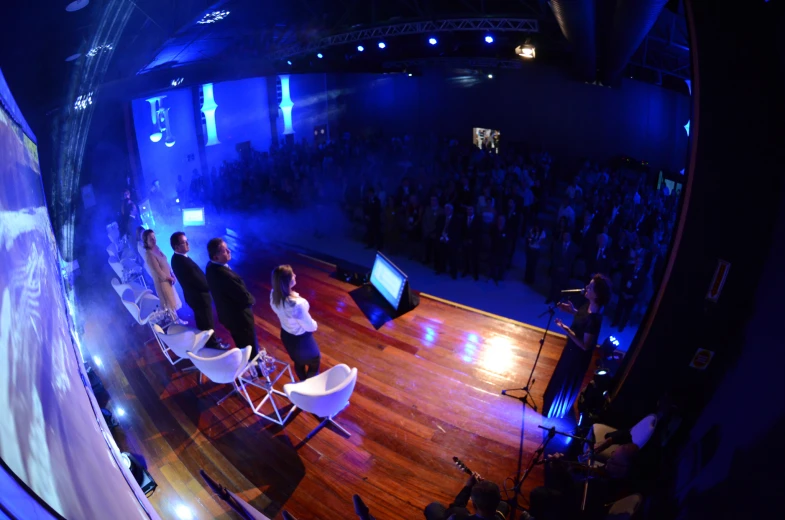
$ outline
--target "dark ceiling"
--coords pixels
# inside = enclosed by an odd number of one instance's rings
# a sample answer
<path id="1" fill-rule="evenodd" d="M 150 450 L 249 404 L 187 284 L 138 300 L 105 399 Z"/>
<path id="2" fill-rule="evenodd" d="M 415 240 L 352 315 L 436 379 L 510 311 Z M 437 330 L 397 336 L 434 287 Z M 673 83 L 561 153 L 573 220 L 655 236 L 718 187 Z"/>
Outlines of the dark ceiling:
<path id="1" fill-rule="evenodd" d="M 281 50 L 295 50 L 327 36 L 404 22 L 462 18 L 502 17 L 537 20 L 539 31 L 531 36 L 537 47 L 537 62 L 568 64 L 572 52 L 547 2 L 534 0 L 291 0 L 287 2 L 261 0 L 90 0 L 88 7 L 72 13 L 64 10 L 70 0 L 28 0 L 6 3 L 0 26 L 0 65 L 23 112 L 46 111 L 72 103 L 73 81 L 84 69 L 89 49 L 104 43 L 95 36 L 108 37 L 106 26 L 124 12 L 128 21 L 111 27 L 119 27 L 108 66 L 99 79 L 101 85 L 138 82 L 138 89 L 162 89 L 175 77 L 184 77 L 186 82 L 206 79 L 210 74 L 237 77 L 282 71 L 382 71 L 394 61 L 418 59 L 466 59 L 515 60 L 514 47 L 525 40 L 527 33 L 496 33 L 494 45 L 484 44 L 482 32 L 439 32 L 437 46 L 427 45 L 425 34 L 389 37 L 385 51 L 380 53 L 373 40 L 359 56 L 356 42 L 325 48 L 322 61 L 312 53 L 295 55 L 272 61 L 271 56 L 286 56 Z M 669 2 L 625 70 L 625 75 L 684 91 L 684 79 L 689 77 L 689 53 L 686 26 L 679 2 Z M 206 13 L 228 11 L 227 17 L 215 23 L 199 24 Z M 84 55 L 71 63 L 64 58 L 76 53 Z M 598 19 L 598 38 L 602 38 L 602 19 Z M 596 0 L 597 4 L 611 5 L 613 0 Z"/>

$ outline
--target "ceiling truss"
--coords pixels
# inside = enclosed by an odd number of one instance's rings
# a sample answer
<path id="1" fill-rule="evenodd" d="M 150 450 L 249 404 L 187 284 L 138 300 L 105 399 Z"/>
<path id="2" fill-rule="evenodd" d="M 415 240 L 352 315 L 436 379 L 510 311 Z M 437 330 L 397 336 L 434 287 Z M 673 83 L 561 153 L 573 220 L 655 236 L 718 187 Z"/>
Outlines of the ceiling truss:
<path id="1" fill-rule="evenodd" d="M 288 58 L 310 53 L 333 46 L 385 37 L 444 32 L 469 31 L 516 32 L 535 33 L 539 32 L 539 23 L 537 19 L 520 18 L 476 18 L 451 19 L 431 21 L 417 21 L 393 24 L 361 29 L 349 32 L 333 35 L 320 39 L 308 44 L 299 44 L 276 50 L 271 53 L 270 57 L 275 60 Z"/>

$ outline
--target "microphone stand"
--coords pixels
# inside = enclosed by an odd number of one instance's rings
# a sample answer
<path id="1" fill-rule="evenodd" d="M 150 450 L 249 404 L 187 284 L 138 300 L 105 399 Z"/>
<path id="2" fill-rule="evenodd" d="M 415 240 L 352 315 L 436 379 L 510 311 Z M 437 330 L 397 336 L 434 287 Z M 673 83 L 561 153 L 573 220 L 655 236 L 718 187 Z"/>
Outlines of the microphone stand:
<path id="1" fill-rule="evenodd" d="M 530 372 L 526 385 L 521 388 L 503 389 L 500 394 L 517 399 L 529 406 L 537 413 L 538 409 L 531 396 L 530 389 L 536 381 L 533 376 L 535 370 L 555 313 L 557 305 L 549 305 L 546 311 L 542 313 L 539 317 L 549 314 L 548 320 L 542 336 L 539 342 L 539 348 L 533 365 Z M 507 394 L 512 391 L 522 391 L 526 393 L 520 397 Z"/>

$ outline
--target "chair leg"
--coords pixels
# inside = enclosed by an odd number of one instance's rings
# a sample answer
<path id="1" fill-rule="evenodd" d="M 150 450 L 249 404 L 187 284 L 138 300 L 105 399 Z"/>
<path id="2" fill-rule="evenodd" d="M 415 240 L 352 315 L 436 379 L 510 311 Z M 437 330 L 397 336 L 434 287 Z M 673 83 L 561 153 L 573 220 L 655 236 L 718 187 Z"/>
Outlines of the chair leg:
<path id="1" fill-rule="evenodd" d="M 348 437 L 351 437 L 351 433 L 349 432 L 344 428 L 336 422 L 334 421 L 332 417 L 327 419 L 331 423 L 341 431 Z"/>

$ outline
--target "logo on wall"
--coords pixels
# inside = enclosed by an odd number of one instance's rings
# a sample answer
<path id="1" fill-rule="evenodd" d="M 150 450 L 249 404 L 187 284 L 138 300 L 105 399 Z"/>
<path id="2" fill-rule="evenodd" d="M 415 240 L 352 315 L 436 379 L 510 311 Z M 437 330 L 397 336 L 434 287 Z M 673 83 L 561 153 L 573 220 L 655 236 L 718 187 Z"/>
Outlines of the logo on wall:
<path id="1" fill-rule="evenodd" d="M 214 99 L 213 84 L 209 83 L 201 86 L 200 92 L 201 108 L 202 117 L 201 118 L 204 133 L 207 137 L 206 146 L 210 146 L 220 144 L 217 135 L 217 129 L 216 125 L 215 112 L 218 106 Z"/>
<path id="2" fill-rule="evenodd" d="M 151 116 L 153 125 L 157 130 L 150 134 L 150 139 L 154 144 L 164 139 L 164 144 L 168 147 L 174 146 L 175 140 L 171 127 L 169 115 L 169 108 L 163 107 L 163 100 L 167 97 L 164 95 L 148 98 L 146 101 L 150 103 L 151 111 Z"/>

